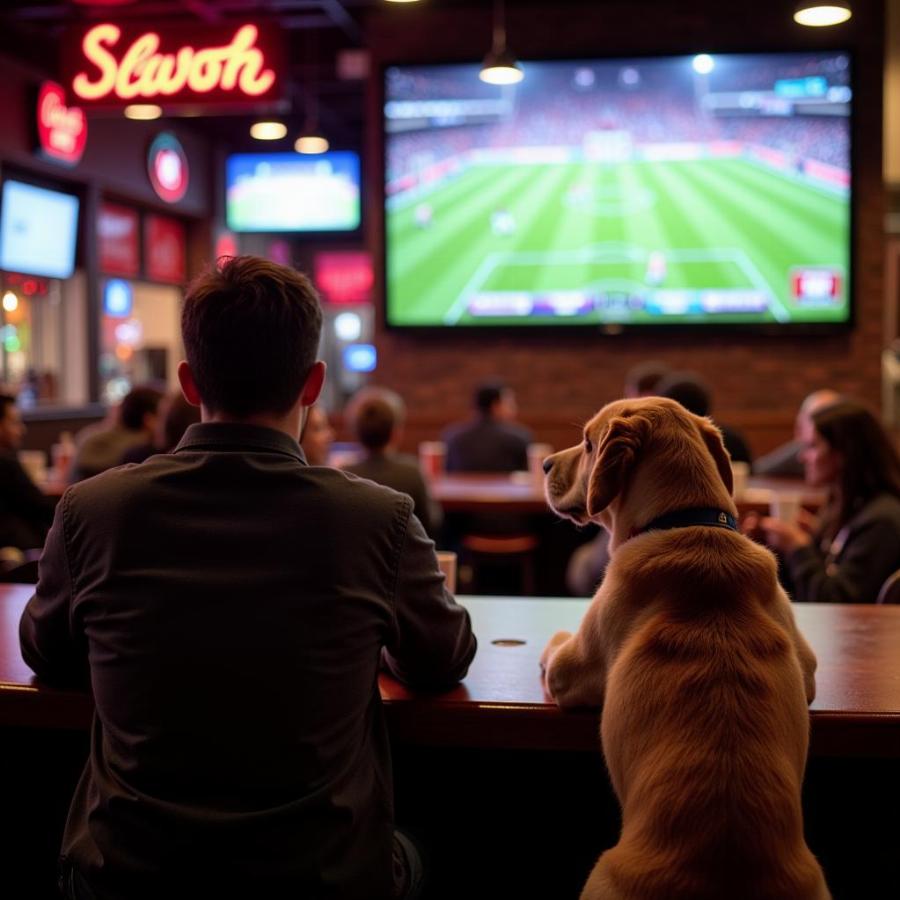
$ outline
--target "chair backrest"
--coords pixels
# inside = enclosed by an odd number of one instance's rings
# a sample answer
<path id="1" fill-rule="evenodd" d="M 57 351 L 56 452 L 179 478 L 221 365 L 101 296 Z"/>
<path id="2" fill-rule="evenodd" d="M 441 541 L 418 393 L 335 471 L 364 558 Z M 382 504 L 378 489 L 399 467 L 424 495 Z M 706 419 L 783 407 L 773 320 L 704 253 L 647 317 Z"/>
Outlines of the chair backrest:
<path id="1" fill-rule="evenodd" d="M 876 599 L 876 603 L 881 604 L 896 604 L 900 603 L 900 570 L 897 570 L 888 577 L 882 586 Z"/>
<path id="2" fill-rule="evenodd" d="M 36 584 L 38 580 L 38 559 L 32 559 L 5 570 L 0 570 L 0 583 L 11 583 Z"/>

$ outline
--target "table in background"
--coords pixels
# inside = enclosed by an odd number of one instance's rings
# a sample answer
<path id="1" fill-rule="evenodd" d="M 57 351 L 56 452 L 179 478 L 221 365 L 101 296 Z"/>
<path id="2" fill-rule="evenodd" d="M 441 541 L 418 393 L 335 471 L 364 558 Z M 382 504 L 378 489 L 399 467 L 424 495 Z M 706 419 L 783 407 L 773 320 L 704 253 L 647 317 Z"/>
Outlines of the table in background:
<path id="1" fill-rule="evenodd" d="M 433 496 L 447 512 L 483 513 L 487 512 L 532 514 L 551 513 L 543 493 L 543 483 L 538 481 L 528 472 L 517 472 L 510 474 L 453 473 L 442 475 L 428 481 Z M 736 500 L 740 511 L 767 509 L 774 495 L 780 492 L 799 494 L 804 505 L 813 508 L 821 505 L 824 497 L 822 491 L 808 488 L 804 482 L 791 479 L 778 479 L 751 476 L 747 490 Z"/>

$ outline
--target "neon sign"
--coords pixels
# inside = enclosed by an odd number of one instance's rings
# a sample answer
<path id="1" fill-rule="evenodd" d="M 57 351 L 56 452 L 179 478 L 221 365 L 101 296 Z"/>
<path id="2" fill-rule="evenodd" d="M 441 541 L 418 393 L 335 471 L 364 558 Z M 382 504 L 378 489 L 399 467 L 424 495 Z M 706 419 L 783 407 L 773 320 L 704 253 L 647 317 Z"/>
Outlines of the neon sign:
<path id="1" fill-rule="evenodd" d="M 155 28 L 125 31 L 116 24 L 105 22 L 91 27 L 78 40 L 77 47 L 70 45 L 66 68 L 68 85 L 79 102 L 96 105 L 116 105 L 147 101 L 162 103 L 248 101 L 271 98 L 279 87 L 278 45 L 251 23 L 227 30 L 163 33 Z"/>
<path id="2" fill-rule="evenodd" d="M 87 123 L 83 110 L 77 107 L 67 107 L 63 88 L 54 82 L 46 81 L 40 87 L 36 106 L 38 139 L 42 153 L 46 156 L 69 165 L 75 165 L 80 161 L 85 148 L 87 136 Z"/>

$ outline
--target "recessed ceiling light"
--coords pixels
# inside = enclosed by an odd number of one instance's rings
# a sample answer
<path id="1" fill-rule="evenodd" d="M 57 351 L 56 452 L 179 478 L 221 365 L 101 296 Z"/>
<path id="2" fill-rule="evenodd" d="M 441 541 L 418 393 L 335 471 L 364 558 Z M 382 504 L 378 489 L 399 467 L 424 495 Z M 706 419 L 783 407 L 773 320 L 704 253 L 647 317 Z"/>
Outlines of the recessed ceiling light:
<path id="1" fill-rule="evenodd" d="M 125 117 L 135 120 L 152 120 L 161 117 L 162 113 L 162 109 L 159 105 L 153 104 L 132 104 L 124 107 L 124 113 Z"/>
<path id="2" fill-rule="evenodd" d="M 287 133 L 287 128 L 282 122 L 274 121 L 261 121 L 253 124 L 250 129 L 250 134 L 254 139 L 261 140 L 277 140 L 283 138 Z"/>

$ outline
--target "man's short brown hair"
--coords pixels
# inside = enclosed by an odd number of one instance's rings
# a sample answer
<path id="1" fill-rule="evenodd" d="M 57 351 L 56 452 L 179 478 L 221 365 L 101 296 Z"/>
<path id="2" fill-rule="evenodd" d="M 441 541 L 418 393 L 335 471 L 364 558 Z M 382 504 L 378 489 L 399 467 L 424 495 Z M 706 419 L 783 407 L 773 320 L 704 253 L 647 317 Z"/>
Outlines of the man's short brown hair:
<path id="1" fill-rule="evenodd" d="M 219 269 L 213 269 L 198 277 L 189 287 L 183 304 L 181 324 L 186 356 L 203 403 L 208 410 L 239 417 L 262 413 L 285 414 L 295 403 L 317 355 L 322 323 L 322 314 L 317 293 L 307 277 L 293 269 L 252 255 L 227 258 Z"/>

